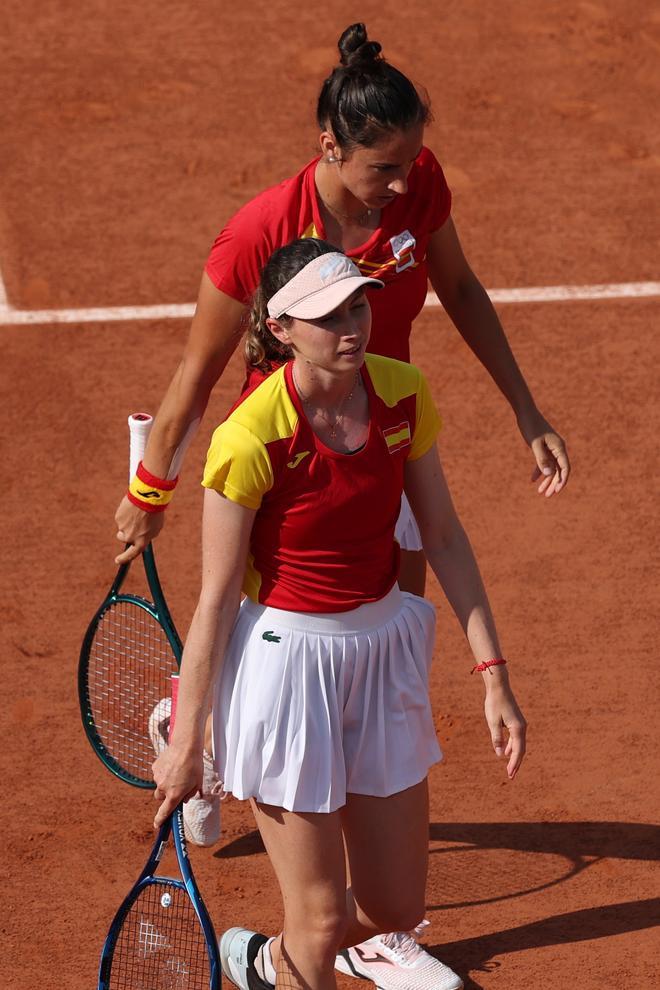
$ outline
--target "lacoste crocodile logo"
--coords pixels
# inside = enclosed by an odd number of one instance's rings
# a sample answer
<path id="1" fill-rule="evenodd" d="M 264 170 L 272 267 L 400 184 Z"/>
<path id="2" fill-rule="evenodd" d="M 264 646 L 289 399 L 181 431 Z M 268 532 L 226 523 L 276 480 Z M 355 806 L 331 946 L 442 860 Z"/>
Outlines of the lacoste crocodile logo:
<path id="1" fill-rule="evenodd" d="M 281 636 L 275 634 L 271 629 L 270 631 L 265 631 L 262 635 L 262 639 L 268 642 L 275 643 L 279 643 L 281 640 Z"/>
<path id="2" fill-rule="evenodd" d="M 295 455 L 293 459 L 287 463 L 287 467 L 293 469 L 297 467 L 305 457 L 309 455 L 311 451 L 304 451 Z"/>
<path id="3" fill-rule="evenodd" d="M 141 497 L 149 499 L 150 498 L 160 498 L 160 492 L 153 490 L 141 491 L 143 490 L 138 490 L 138 493 Z"/>

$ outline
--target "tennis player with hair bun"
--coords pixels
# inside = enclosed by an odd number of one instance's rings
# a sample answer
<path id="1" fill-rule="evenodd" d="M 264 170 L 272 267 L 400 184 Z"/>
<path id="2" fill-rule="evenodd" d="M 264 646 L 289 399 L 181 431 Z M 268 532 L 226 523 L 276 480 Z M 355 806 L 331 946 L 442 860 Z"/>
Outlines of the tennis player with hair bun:
<path id="1" fill-rule="evenodd" d="M 470 544 L 452 505 L 435 444 L 440 421 L 423 374 L 410 364 L 367 353 L 371 324 L 370 299 L 377 299 L 384 282 L 366 276 L 342 253 L 322 240 L 300 239 L 276 251 L 265 266 L 255 299 L 247 345 L 249 364 L 257 370 L 274 359 L 285 363 L 242 398 L 214 433 L 204 470 L 203 585 L 182 658 L 175 732 L 154 765 L 157 824 L 202 787 L 206 716 L 211 705 L 216 767 L 225 791 L 250 802 L 284 899 L 284 932 L 274 939 L 239 927 L 226 931 L 219 945 L 224 974 L 243 990 L 265 990 L 273 985 L 326 990 L 335 986 L 335 966 L 361 976 L 360 959 L 373 957 L 368 974 L 379 987 L 421 985 L 438 990 L 459 990 L 462 979 L 401 934 L 423 923 L 428 853 L 428 769 L 441 758 L 427 690 L 435 627 L 434 608 L 427 600 L 398 588 L 399 546 L 394 533 L 404 489 L 418 522 L 424 551 L 465 633 L 485 686 L 485 714 L 495 752 L 506 757 L 509 778 L 516 775 L 525 751 L 525 722 L 511 690 L 492 615 Z M 355 953 L 358 966 L 348 949 L 375 937 L 380 949 Z"/>
<path id="2" fill-rule="evenodd" d="M 429 278 L 447 313 L 511 406 L 524 441 L 531 447 L 535 459 L 534 478 L 542 478 L 538 490 L 549 497 L 564 488 L 570 470 L 564 442 L 540 413 L 513 356 L 490 299 L 464 257 L 450 212 L 452 199 L 439 163 L 423 143 L 425 125 L 430 121 L 430 107 L 408 79 L 381 56 L 381 45 L 368 40 L 364 24 L 352 24 L 339 39 L 341 62 L 323 84 L 317 105 L 320 153 L 295 176 L 263 192 L 241 209 L 219 234 L 207 260 L 186 350 L 156 416 L 143 462 L 149 473 L 165 479 L 177 451 L 203 415 L 211 392 L 242 335 L 245 309 L 258 284 L 260 272 L 272 251 L 298 237 L 321 237 L 343 249 L 364 274 L 381 278 L 386 286 L 374 304 L 372 352 L 408 361 L 411 324 L 423 307 Z M 163 526 L 163 514 L 147 512 L 124 497 L 117 511 L 118 540 L 132 545 L 116 557 L 118 562 L 136 557 Z M 421 594 L 424 584 L 424 564 L 414 521 L 407 512 L 397 530 L 403 544 L 401 584 Z"/>
<path id="3" fill-rule="evenodd" d="M 385 287 L 373 295 L 372 353 L 408 361 L 411 325 L 423 307 L 428 278 L 454 324 L 510 404 L 523 438 L 532 450 L 540 492 L 547 497 L 563 490 L 570 472 L 564 442 L 539 411 L 512 354 L 498 318 L 482 286 L 464 256 L 451 215 L 451 196 L 439 163 L 423 143 L 425 126 L 430 120 L 429 104 L 410 81 L 382 57 L 379 43 L 369 40 L 363 24 L 352 24 L 339 39 L 340 62 L 322 85 L 317 108 L 320 153 L 294 176 L 256 196 L 229 221 L 212 247 L 201 282 L 196 311 L 185 351 L 155 419 L 143 463 L 152 477 L 166 479 L 176 456 L 181 453 L 205 411 L 209 396 L 243 334 L 245 312 L 266 262 L 275 249 L 299 237 L 322 238 L 342 248 L 364 275 L 379 278 Z M 220 811 L 209 731 L 202 793 L 185 804 L 186 829 L 192 841 L 211 846 L 220 834 Z M 161 529 L 164 516 L 124 497 L 116 513 L 117 539 L 131 545 L 117 556 L 119 562 L 136 556 Z M 401 547 L 400 588 L 423 595 L 425 566 L 418 529 L 404 499 L 396 534 Z M 417 957 L 392 955 L 389 970 L 397 979 L 382 990 L 425 990 L 416 963 L 428 964 L 429 958 L 419 946 Z M 169 708 L 155 711 L 150 728 L 157 752 L 166 746 Z M 250 385 L 278 367 L 281 361 L 276 355 L 250 372 Z M 355 955 L 351 963 L 369 977 L 369 965 Z M 383 942 L 377 951 L 386 956 L 389 947 Z"/>

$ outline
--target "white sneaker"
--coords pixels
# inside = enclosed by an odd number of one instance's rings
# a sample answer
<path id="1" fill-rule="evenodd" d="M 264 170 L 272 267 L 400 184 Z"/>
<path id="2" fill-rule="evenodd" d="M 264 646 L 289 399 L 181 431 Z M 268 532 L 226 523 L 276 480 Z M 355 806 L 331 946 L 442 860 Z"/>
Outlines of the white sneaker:
<path id="1" fill-rule="evenodd" d="M 212 846 L 219 840 L 221 831 L 220 812 L 220 793 L 221 787 L 212 757 L 205 749 L 203 754 L 204 768 L 202 793 L 188 800 L 183 806 L 184 831 L 187 841 L 202 846 Z M 171 698 L 163 698 L 154 708 L 149 719 L 149 734 L 157 756 L 167 747 L 171 709 Z"/>
<path id="2" fill-rule="evenodd" d="M 242 928 L 235 927 L 224 932 L 220 940 L 219 947 L 222 971 L 225 977 L 241 990 L 274 990 L 274 986 L 260 977 L 255 966 L 255 960 L 260 948 L 268 941 L 267 936 Z"/>
<path id="3" fill-rule="evenodd" d="M 432 956 L 415 939 L 429 922 L 424 922 L 411 933 L 397 932 L 373 937 L 356 946 L 342 951 L 336 958 L 335 968 L 345 974 L 372 980 L 380 990 L 463 990 L 464 984 L 460 977 L 447 966 Z"/>

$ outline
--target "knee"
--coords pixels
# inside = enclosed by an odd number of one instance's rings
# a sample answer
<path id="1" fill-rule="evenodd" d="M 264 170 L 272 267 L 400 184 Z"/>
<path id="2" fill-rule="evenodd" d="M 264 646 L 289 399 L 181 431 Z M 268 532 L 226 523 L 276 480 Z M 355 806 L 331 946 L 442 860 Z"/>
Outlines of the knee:
<path id="1" fill-rule="evenodd" d="M 346 913 L 345 904 L 334 908 L 309 909 L 301 913 L 296 912 L 296 919 L 288 912 L 285 918 L 285 941 L 290 943 L 292 935 L 303 934 L 307 950 L 311 953 L 320 961 L 334 960 L 335 955 L 344 942 L 348 929 L 348 918 Z"/>

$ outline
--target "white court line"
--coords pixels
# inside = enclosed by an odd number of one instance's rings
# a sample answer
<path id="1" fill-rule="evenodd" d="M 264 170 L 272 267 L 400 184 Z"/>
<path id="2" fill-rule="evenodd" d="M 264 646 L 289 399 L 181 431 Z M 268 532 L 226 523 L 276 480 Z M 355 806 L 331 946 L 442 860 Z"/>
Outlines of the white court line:
<path id="1" fill-rule="evenodd" d="M 2 282 L 0 277 L 0 325 L 33 325 L 99 323 L 117 321 L 188 319 L 194 314 L 195 304 L 181 304 L 95 308 L 33 310 L 16 310 L 7 303 Z M 487 290 L 492 302 L 502 304 L 612 299 L 634 299 L 656 297 L 660 296 L 660 281 L 574 286 L 570 285 Z M 434 293 L 427 293 L 426 306 L 440 306 L 439 301 Z"/>
<path id="2" fill-rule="evenodd" d="M 0 307 L 0 325 L 59 324 L 96 323 L 119 321 L 182 319 L 191 318 L 195 310 L 195 304 L 189 304 L 113 307 L 104 308 L 36 310 L 19 310 L 8 306 Z"/>
<path id="3" fill-rule="evenodd" d="M 533 287 L 514 289 L 497 289 L 487 290 L 492 303 L 519 303 L 634 298 L 646 298 L 660 296 L 660 282 L 635 282 L 633 283 L 619 283 L 573 286 L 568 285 L 558 286 Z M 441 303 L 434 294 L 429 293 L 426 298 L 426 306 L 437 306 Z"/>

